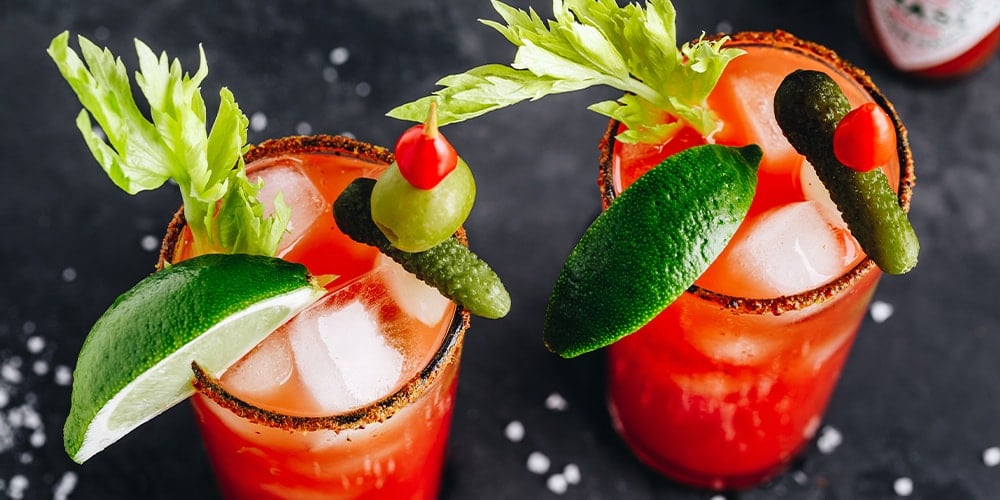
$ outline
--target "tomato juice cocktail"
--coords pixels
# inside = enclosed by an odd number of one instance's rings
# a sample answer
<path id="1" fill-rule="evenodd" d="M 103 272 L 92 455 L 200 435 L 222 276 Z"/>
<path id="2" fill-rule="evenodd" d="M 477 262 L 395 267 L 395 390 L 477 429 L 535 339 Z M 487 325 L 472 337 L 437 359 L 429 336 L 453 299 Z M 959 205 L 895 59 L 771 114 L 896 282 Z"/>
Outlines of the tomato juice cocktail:
<path id="1" fill-rule="evenodd" d="M 373 247 L 355 242 L 340 232 L 330 212 L 331 204 L 349 182 L 358 177 L 377 177 L 392 160 L 389 151 L 341 137 L 316 136 L 278 139 L 251 149 L 246 155 L 248 179 L 265 178 L 264 189 L 259 196 L 267 208 L 278 190 L 292 210 L 290 228 L 278 251 L 279 257 L 306 265 L 313 274 L 329 280 L 329 295 L 288 322 L 217 379 L 196 370 L 197 393 L 192 399 L 206 448 L 225 498 L 338 498 L 433 499 L 438 493 L 456 387 L 463 334 L 468 325 L 468 314 L 405 271 Z M 178 216 L 171 225 L 161 256 L 163 263 L 192 257 L 189 233 Z"/>
<path id="2" fill-rule="evenodd" d="M 726 249 L 693 286 L 646 326 L 608 347 L 609 406 L 616 429 L 639 459 L 658 471 L 684 483 L 716 489 L 747 488 L 779 473 L 815 434 L 881 273 L 852 237 L 810 165 L 785 140 L 773 117 L 773 95 L 782 78 L 796 69 L 814 69 L 828 73 L 841 86 L 853 107 L 873 100 L 891 116 L 897 133 L 897 156 L 882 168 L 903 206 L 907 207 L 914 175 L 905 132 L 890 104 L 861 71 L 840 60 L 831 51 L 780 32 L 735 34 L 727 45 L 747 52 L 729 63 L 707 102 L 723 124 L 706 139 L 689 127 L 664 145 L 625 144 L 614 140 L 621 124 L 612 121 L 603 143 L 601 183 L 605 206 L 633 180 L 673 152 L 707 142 L 738 146 L 755 143 L 763 148 L 756 194 L 746 219 Z"/>

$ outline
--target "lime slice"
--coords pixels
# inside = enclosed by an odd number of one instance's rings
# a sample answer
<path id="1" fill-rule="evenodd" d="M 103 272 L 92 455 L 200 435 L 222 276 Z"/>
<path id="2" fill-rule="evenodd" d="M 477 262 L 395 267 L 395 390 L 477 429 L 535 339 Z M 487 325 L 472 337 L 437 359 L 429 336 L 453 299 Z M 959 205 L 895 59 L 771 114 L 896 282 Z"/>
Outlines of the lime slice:
<path id="1" fill-rule="evenodd" d="M 210 254 L 184 261 L 149 276 L 118 298 L 97 321 L 82 346 L 74 373 L 71 408 L 64 430 L 64 444 L 73 461 L 82 463 L 140 425 L 193 394 L 191 363 L 195 361 L 209 373 L 218 374 L 240 358 L 279 326 L 325 293 L 301 265 L 264 256 Z"/>
<path id="2" fill-rule="evenodd" d="M 564 357 L 572 357 L 606 346 L 635 331 L 650 320 L 693 284 L 722 251 L 746 215 L 756 189 L 756 170 L 762 154 L 758 146 L 735 148 L 706 144 L 673 155 L 635 181 L 589 227 L 569 256 L 551 294 L 543 331 L 544 342 L 550 350 Z"/>

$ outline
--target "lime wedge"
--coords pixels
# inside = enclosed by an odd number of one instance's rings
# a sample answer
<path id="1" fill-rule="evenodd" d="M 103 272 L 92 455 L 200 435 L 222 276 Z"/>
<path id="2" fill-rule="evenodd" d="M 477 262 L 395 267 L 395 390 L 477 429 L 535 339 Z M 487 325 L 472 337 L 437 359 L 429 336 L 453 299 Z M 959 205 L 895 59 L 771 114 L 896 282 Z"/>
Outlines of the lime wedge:
<path id="1" fill-rule="evenodd" d="M 606 346 L 635 331 L 650 320 L 693 284 L 722 251 L 746 215 L 756 188 L 756 171 L 762 152 L 755 144 L 742 148 L 705 145 L 685 150 L 668 158 L 635 181 L 592 223 L 568 258 L 550 296 L 543 332 L 544 342 L 550 350 L 564 357 L 572 357 Z"/>
<path id="2" fill-rule="evenodd" d="M 191 362 L 195 361 L 210 373 L 217 374 L 239 359 L 275 329 L 324 294 L 303 266 L 271 257 L 211 254 L 184 261 L 149 276 L 118 298 L 97 321 L 82 346 L 74 373 L 71 409 L 64 428 L 64 444 L 73 461 L 82 463 L 140 425 L 193 394 Z"/>

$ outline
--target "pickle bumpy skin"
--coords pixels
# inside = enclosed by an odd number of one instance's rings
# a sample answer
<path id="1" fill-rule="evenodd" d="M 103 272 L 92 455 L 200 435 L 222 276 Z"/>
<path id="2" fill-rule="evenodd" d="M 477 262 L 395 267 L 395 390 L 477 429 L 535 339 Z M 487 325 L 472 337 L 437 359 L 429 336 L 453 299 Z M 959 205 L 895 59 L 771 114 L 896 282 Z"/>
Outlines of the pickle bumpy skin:
<path id="1" fill-rule="evenodd" d="M 380 251 L 399 263 L 407 270 L 477 316 L 493 319 L 505 316 L 510 309 L 510 296 L 499 278 L 493 270 L 453 236 L 426 251 L 411 253 L 402 251 L 392 245 L 371 218 L 371 194 L 376 181 L 372 179 L 360 178 L 349 184 L 334 203 L 334 217 L 338 226 L 343 232 L 356 241 L 377 247 Z"/>
<path id="2" fill-rule="evenodd" d="M 795 149 L 813 165 L 819 178 L 829 191 L 833 200 L 851 231 L 863 249 L 883 271 L 892 274 L 904 274 L 917 264 L 919 244 L 913 228 L 881 169 L 860 173 L 841 164 L 835 156 L 833 149 L 833 134 L 839 121 L 851 110 L 850 105 L 839 86 L 825 73 L 808 70 L 798 70 L 788 75 L 776 91 L 774 102 L 775 117 L 784 134 Z"/>

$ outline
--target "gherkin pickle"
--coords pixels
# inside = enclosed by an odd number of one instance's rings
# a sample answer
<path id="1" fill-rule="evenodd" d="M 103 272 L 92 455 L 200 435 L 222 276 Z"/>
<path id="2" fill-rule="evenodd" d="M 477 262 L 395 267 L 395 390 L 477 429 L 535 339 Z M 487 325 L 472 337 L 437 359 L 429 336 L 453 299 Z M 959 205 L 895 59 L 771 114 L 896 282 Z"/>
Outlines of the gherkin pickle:
<path id="1" fill-rule="evenodd" d="M 454 236 L 424 251 L 411 253 L 396 248 L 374 222 L 371 217 L 371 206 L 372 194 L 376 181 L 372 179 L 358 178 L 348 185 L 335 202 L 333 209 L 335 221 L 343 232 L 356 241 L 376 247 L 383 253 L 399 263 L 407 270 L 477 316 L 493 319 L 505 316 L 510 308 L 510 295 L 495 272 Z"/>
<path id="2" fill-rule="evenodd" d="M 852 109 L 839 86 L 825 73 L 809 70 L 798 70 L 788 75 L 776 91 L 774 102 L 775 117 L 784 134 L 794 148 L 812 164 L 855 238 L 869 257 L 884 271 L 891 274 L 904 274 L 916 265 L 920 244 L 913 228 L 883 172 L 877 169 L 862 173 L 846 167 L 837 160 L 833 148 L 833 134 L 839 121 Z"/>

